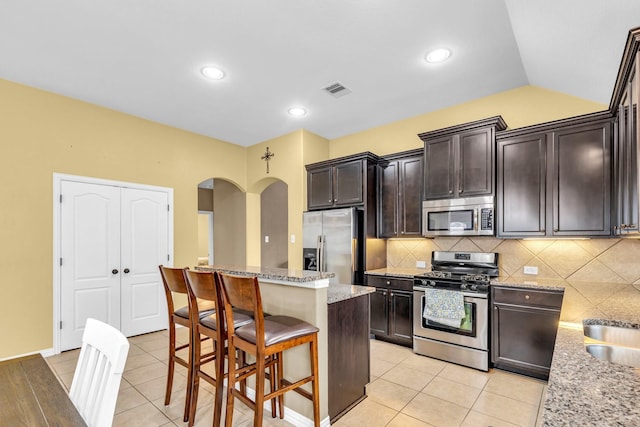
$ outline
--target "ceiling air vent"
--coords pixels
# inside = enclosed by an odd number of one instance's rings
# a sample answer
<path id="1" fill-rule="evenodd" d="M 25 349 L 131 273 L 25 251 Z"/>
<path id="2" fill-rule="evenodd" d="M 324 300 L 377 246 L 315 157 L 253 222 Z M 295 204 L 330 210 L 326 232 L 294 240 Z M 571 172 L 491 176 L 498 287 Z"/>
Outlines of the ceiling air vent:
<path id="1" fill-rule="evenodd" d="M 348 94 L 352 91 L 346 87 L 342 84 L 338 82 L 336 82 L 323 88 L 324 92 L 325 91 L 332 96 L 338 98 Z"/>

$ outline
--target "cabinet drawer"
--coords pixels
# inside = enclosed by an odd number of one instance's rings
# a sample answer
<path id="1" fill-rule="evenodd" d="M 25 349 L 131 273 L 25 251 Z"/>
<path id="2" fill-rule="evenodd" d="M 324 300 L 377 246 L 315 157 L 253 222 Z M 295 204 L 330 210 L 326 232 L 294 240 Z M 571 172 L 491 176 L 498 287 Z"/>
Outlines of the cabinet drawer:
<path id="1" fill-rule="evenodd" d="M 528 306 L 534 306 L 560 309 L 562 305 L 563 292 L 559 291 L 549 291 L 525 288 L 514 288 L 492 287 L 493 302 L 496 303 L 510 304 Z"/>
<path id="2" fill-rule="evenodd" d="M 369 286 L 380 288 L 398 289 L 401 290 L 412 291 L 413 287 L 413 279 L 393 277 L 389 276 L 366 275 L 366 284 Z"/>

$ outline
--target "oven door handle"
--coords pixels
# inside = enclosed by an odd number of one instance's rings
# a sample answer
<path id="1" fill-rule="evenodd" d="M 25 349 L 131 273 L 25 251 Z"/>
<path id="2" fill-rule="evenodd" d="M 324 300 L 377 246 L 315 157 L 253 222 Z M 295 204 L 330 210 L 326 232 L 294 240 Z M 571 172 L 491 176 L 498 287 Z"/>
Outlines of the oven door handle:
<path id="1" fill-rule="evenodd" d="M 474 299 L 479 299 L 484 300 L 488 299 L 488 293 L 476 293 L 466 292 L 462 291 L 463 297 Z M 424 291 L 429 288 L 426 288 L 422 286 L 414 286 L 413 289 L 414 291 L 423 293 L 422 297 L 424 298 Z"/>

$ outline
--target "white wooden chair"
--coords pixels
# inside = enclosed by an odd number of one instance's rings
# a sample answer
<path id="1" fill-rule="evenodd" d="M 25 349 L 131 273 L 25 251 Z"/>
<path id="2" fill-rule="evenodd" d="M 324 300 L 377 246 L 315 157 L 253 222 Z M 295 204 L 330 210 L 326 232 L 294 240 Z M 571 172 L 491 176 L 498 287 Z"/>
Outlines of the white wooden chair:
<path id="1" fill-rule="evenodd" d="M 112 424 L 119 388 L 129 349 L 129 342 L 121 332 L 109 325 L 94 319 L 88 318 L 82 340 L 82 346 L 69 394 L 72 401 L 89 427 L 108 427 Z"/>

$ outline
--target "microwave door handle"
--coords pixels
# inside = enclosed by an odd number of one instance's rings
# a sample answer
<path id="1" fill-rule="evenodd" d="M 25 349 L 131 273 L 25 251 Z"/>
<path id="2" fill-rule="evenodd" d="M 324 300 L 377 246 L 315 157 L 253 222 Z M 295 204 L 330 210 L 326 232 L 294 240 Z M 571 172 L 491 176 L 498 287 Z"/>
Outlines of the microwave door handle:
<path id="1" fill-rule="evenodd" d="M 477 233 L 478 229 L 478 208 L 474 209 L 474 228 Z"/>

